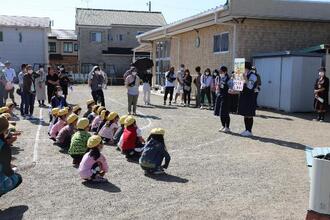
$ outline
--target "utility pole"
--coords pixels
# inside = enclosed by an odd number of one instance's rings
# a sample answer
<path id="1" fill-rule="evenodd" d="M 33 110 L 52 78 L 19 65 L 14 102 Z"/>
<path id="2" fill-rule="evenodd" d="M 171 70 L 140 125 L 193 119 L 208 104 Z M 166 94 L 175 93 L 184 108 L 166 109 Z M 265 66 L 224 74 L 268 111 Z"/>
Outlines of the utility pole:
<path id="1" fill-rule="evenodd" d="M 148 7 L 149 5 L 149 12 L 151 12 L 152 8 L 151 9 L 152 4 L 150 0 L 147 4 Z"/>

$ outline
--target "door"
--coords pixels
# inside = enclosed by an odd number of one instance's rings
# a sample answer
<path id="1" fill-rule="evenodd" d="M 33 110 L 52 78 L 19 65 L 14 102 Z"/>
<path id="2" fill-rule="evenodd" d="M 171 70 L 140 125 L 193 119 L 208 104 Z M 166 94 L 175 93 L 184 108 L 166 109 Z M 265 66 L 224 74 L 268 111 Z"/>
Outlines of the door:
<path id="1" fill-rule="evenodd" d="M 258 58 L 254 60 L 257 70 L 261 77 L 262 84 L 260 93 L 258 97 L 258 105 L 264 107 L 272 108 L 275 109 L 279 109 L 280 103 L 280 97 L 281 75 L 281 57 L 273 57 L 271 58 Z"/>

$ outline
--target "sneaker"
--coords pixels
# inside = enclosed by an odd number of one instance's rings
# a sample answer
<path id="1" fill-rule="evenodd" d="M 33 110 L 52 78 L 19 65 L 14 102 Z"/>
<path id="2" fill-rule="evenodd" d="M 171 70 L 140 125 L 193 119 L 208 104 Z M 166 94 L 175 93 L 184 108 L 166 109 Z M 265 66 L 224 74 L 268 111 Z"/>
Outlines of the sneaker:
<path id="1" fill-rule="evenodd" d="M 175 102 L 174 100 L 173 104 L 177 104 L 176 100 Z"/>
<path id="2" fill-rule="evenodd" d="M 157 175 L 161 175 L 166 173 L 165 172 L 163 169 L 160 169 L 155 171 L 151 174 Z"/>
<path id="3" fill-rule="evenodd" d="M 172 104 L 170 101 L 169 103 L 170 107 Z"/>
<path id="4" fill-rule="evenodd" d="M 225 128 L 226 127 L 221 127 L 223 128 L 219 129 L 219 132 L 224 132 Z"/>
<path id="5" fill-rule="evenodd" d="M 163 105 L 166 106 L 166 102 L 165 101 Z"/>
<path id="6" fill-rule="evenodd" d="M 232 132 L 231 131 L 230 128 L 225 128 L 223 132 L 228 133 Z"/>
<path id="7" fill-rule="evenodd" d="M 252 132 L 246 131 L 245 131 L 241 133 L 241 136 L 246 137 L 252 137 L 253 136 Z"/>
<path id="8" fill-rule="evenodd" d="M 324 122 L 324 120 L 322 119 L 320 120 L 318 121 L 320 122 Z"/>
<path id="9" fill-rule="evenodd" d="M 202 106 L 199 108 L 202 110 L 205 108 Z"/>

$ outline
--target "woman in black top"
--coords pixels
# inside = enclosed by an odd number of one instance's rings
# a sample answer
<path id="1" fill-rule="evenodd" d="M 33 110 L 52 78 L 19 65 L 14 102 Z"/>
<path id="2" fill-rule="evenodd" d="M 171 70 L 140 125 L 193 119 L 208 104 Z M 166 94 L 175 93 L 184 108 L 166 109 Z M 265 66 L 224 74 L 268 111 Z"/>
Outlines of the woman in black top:
<path id="1" fill-rule="evenodd" d="M 59 78 L 57 72 L 53 69 L 55 68 L 49 67 L 48 70 L 48 75 L 46 76 L 47 92 L 48 99 L 48 103 L 51 104 L 51 100 L 53 96 L 54 96 L 56 91 L 56 87 L 59 86 Z"/>
<path id="2" fill-rule="evenodd" d="M 329 87 L 329 79 L 326 77 L 325 72 L 326 74 L 326 69 L 324 68 L 320 68 L 319 71 L 319 77 L 316 81 L 314 91 L 315 97 L 314 106 L 315 104 L 315 109 L 318 113 L 318 116 L 317 121 L 319 121 L 323 122 L 325 118 L 325 116 L 327 109 L 328 105 Z"/>
<path id="3" fill-rule="evenodd" d="M 184 99 L 184 105 L 189 107 L 190 106 L 191 96 L 191 92 L 192 78 L 190 74 L 190 73 L 189 69 L 186 69 L 184 73 L 183 82 Z M 188 105 L 187 103 L 188 101 Z"/>
<path id="4" fill-rule="evenodd" d="M 62 65 L 58 67 L 58 71 L 59 73 L 58 75 L 59 79 L 59 83 L 62 89 L 64 98 L 67 99 L 69 83 L 70 83 L 70 78 L 69 80 L 68 74 L 65 70 L 64 66 Z"/>

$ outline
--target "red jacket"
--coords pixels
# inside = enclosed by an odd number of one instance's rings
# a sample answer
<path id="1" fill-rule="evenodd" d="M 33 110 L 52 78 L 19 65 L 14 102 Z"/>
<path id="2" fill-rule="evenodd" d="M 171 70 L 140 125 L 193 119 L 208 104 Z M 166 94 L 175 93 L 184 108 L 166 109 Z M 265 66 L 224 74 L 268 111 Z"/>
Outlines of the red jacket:
<path id="1" fill-rule="evenodd" d="M 137 128 L 133 126 L 130 127 L 126 128 L 125 128 L 123 133 L 123 137 L 122 148 L 123 151 L 132 150 L 136 147 L 137 141 Z"/>

